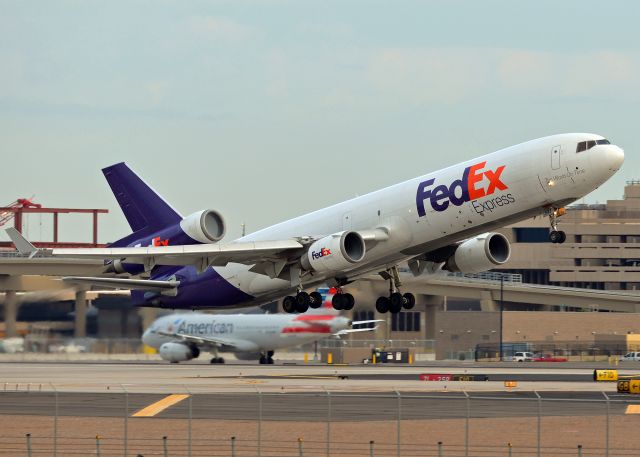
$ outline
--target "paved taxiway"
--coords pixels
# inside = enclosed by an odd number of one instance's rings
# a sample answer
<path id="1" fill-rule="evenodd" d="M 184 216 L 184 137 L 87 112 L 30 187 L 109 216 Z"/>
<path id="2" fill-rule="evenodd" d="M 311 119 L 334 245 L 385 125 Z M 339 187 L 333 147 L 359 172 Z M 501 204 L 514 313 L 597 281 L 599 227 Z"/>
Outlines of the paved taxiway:
<path id="1" fill-rule="evenodd" d="M 404 366 L 382 365 L 368 366 L 284 365 L 261 366 L 256 364 L 210 365 L 186 363 L 177 365 L 158 363 L 0 363 L 0 390 L 49 390 L 52 384 L 57 391 L 103 393 L 109 391 L 124 390 L 143 393 L 164 393 L 192 391 L 201 393 L 281 390 L 290 391 L 316 391 L 326 389 L 333 391 L 355 391 L 366 392 L 402 390 L 407 391 L 440 391 L 444 389 L 462 391 L 504 391 L 503 380 L 518 380 L 520 390 L 616 392 L 616 383 L 592 383 L 593 368 L 524 367 L 520 366 L 476 367 L 472 365 Z M 442 373 L 485 374 L 490 377 L 488 382 L 431 382 L 419 381 L 420 373 Z M 626 368 L 619 374 L 632 374 L 640 371 Z"/>

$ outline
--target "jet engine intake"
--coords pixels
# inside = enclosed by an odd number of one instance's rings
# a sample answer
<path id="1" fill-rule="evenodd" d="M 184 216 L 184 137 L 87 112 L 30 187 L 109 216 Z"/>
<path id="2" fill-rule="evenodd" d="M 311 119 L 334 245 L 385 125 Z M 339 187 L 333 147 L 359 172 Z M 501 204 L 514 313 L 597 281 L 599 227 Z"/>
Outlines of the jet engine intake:
<path id="1" fill-rule="evenodd" d="M 173 342 L 168 342 L 161 345 L 159 349 L 159 353 L 162 359 L 175 363 L 183 361 L 187 361 L 199 357 L 200 351 L 198 347 L 194 345 L 189 345 Z"/>
<path id="2" fill-rule="evenodd" d="M 366 246 L 363 238 L 358 232 L 352 231 L 343 231 L 322 238 L 312 243 L 307 252 L 301 259 L 302 267 L 306 270 L 312 270 L 318 272 L 327 272 L 340 271 L 351 267 L 355 264 L 363 260 L 366 252 Z"/>
<path id="3" fill-rule="evenodd" d="M 190 237 L 202 243 L 213 243 L 219 241 L 224 237 L 226 230 L 226 226 L 223 218 L 219 212 L 210 209 L 196 212 L 184 218 L 180 223 L 181 229 Z"/>
<path id="4" fill-rule="evenodd" d="M 452 256 L 447 259 L 443 269 L 454 272 L 471 273 L 477 273 L 489 270 L 508 261 L 510 256 L 510 244 L 507 238 L 503 235 L 499 233 L 486 233 L 462 242 L 457 248 Z"/>

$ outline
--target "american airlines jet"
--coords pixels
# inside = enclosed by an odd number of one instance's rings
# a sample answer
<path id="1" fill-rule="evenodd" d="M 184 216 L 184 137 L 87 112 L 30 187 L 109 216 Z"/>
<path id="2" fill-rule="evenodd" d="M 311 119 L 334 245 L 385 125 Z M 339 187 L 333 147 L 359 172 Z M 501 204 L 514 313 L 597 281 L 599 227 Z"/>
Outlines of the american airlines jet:
<path id="1" fill-rule="evenodd" d="M 217 352 L 232 352 L 240 360 L 259 360 L 259 364 L 273 364 L 274 350 L 299 346 L 332 336 L 342 336 L 352 333 L 373 331 L 378 327 L 372 327 L 383 320 L 352 321 L 345 317 L 339 316 L 339 311 L 332 309 L 331 298 L 335 293 L 335 289 L 330 289 L 327 295 L 321 293 L 323 298 L 323 307 L 301 315 L 267 314 L 222 314 L 186 313 L 169 315 L 158 318 L 143 334 L 142 341 L 147 345 L 158 350 L 162 359 L 175 363 L 196 358 L 205 350 L 212 352 L 214 356 L 209 362 L 214 363 L 224 363 L 224 359 Z M 368 325 L 363 328 L 351 328 L 358 325 Z M 324 300 L 325 295 L 330 301 Z"/>
<path id="2" fill-rule="evenodd" d="M 558 228 L 558 217 L 564 213 L 564 207 L 596 189 L 618 171 L 624 160 L 624 151 L 598 134 L 574 133 L 549 136 L 510 147 L 458 164 L 280 223 L 227 243 L 221 241 L 225 233 L 225 222 L 216 210 L 205 210 L 183 217 L 123 163 L 104 168 L 103 172 L 134 233 L 104 248 L 46 250 L 40 255 L 105 259 L 105 274 L 144 275 L 150 279 L 123 277 L 66 277 L 69 283 L 132 289 L 135 305 L 191 309 L 253 306 L 282 298 L 284 311 L 301 313 L 321 305 L 320 294 L 305 291 L 322 284 L 339 287 L 332 304 L 337 309 L 352 309 L 355 298 L 343 288 L 362 277 L 374 273 L 389 281 L 389 295 L 377 298 L 377 311 L 395 313 L 415 306 L 415 295 L 401 289 L 397 267 L 405 261 L 416 276 L 435 267 L 451 271 L 479 272 L 507 263 L 511 247 L 505 236 L 491 231 L 508 224 L 543 214 L 549 217 L 551 243 L 563 243 L 566 235 Z M 34 248 L 14 233 L 13 238 L 19 249 L 30 253 Z M 415 163 L 416 169 L 427 168 L 431 151 L 426 151 L 423 163 Z"/>

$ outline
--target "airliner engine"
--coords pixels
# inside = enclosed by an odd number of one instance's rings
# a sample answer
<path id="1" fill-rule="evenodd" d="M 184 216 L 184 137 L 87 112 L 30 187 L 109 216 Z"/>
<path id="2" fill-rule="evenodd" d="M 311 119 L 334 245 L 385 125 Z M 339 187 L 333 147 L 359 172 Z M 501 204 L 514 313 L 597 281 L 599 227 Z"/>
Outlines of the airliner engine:
<path id="1" fill-rule="evenodd" d="M 200 351 L 198 347 L 194 345 L 189 345 L 172 342 L 168 342 L 161 345 L 159 349 L 159 353 L 162 359 L 175 363 L 183 361 L 187 361 L 199 357 Z"/>
<path id="2" fill-rule="evenodd" d="M 352 231 L 343 231 L 327 236 L 316 241 L 310 246 L 307 252 L 301 259 L 302 267 L 306 270 L 312 270 L 318 272 L 327 272 L 340 271 L 350 267 L 363 260 L 366 250 L 364 239 L 358 232 Z"/>
<path id="3" fill-rule="evenodd" d="M 204 243 L 210 243 L 220 241 L 224 236 L 226 229 L 224 220 L 220 213 L 214 210 L 209 209 L 196 212 L 184 218 L 179 224 L 182 231 L 195 240 Z"/>
<path id="4" fill-rule="evenodd" d="M 459 245 L 452 256 L 447 259 L 443 268 L 452 272 L 473 273 L 477 273 L 485 271 L 507 262 L 510 256 L 510 243 L 504 235 L 497 233 L 486 233 L 467 240 Z"/>

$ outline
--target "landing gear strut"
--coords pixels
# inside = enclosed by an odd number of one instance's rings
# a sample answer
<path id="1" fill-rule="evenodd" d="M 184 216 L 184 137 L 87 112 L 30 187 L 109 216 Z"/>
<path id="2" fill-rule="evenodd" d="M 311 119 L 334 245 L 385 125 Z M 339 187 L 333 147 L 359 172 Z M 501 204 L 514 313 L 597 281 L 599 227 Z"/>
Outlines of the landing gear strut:
<path id="1" fill-rule="evenodd" d="M 397 266 L 395 266 L 384 272 L 383 277 L 389 280 L 389 296 L 387 297 L 383 296 L 378 298 L 376 302 L 376 310 L 380 313 L 385 313 L 388 311 L 394 314 L 398 313 L 403 309 L 412 309 L 415 305 L 416 301 L 415 296 L 411 293 L 401 294 L 400 289 L 402 284 L 399 277 Z"/>
<path id="2" fill-rule="evenodd" d="M 564 231 L 558 230 L 558 217 L 564 215 L 566 211 L 564 208 L 553 208 L 549 216 L 551 228 L 552 229 L 549 234 L 549 242 L 556 244 L 563 244 L 566 240 L 566 235 Z"/>

